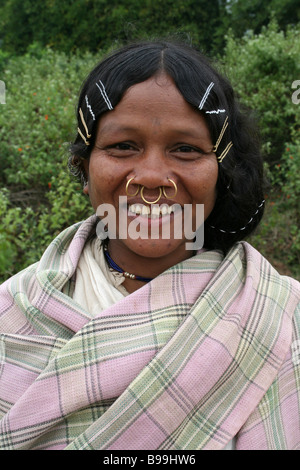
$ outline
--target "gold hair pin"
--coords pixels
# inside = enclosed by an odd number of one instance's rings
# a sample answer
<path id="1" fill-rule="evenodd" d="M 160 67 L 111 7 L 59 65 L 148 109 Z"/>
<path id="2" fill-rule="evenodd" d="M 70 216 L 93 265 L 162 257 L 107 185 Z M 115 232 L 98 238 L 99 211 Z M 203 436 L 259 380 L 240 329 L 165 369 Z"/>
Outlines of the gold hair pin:
<path id="1" fill-rule="evenodd" d="M 225 120 L 219 136 L 217 141 L 214 147 L 213 146 L 213 151 L 215 154 L 217 150 L 220 143 L 225 132 L 227 127 L 228 127 L 228 115 Z"/>
<path id="2" fill-rule="evenodd" d="M 218 162 L 222 162 L 225 157 L 229 151 L 230 149 L 233 145 L 233 144 L 234 143 L 230 142 L 221 154 L 217 158 Z"/>
<path id="3" fill-rule="evenodd" d="M 92 136 L 91 135 L 90 133 L 89 135 L 88 128 L 84 119 L 83 113 L 81 107 L 79 110 L 79 113 L 81 120 L 86 132 L 86 137 L 84 136 L 79 127 L 78 126 L 78 131 L 84 141 L 86 145 L 90 145 L 90 143 L 86 140 L 88 139 Z"/>
<path id="4" fill-rule="evenodd" d="M 211 152 L 216 153 L 220 143 L 226 130 L 228 126 L 228 115 L 225 120 L 219 136 L 216 143 L 213 148 Z M 231 141 L 226 147 L 221 154 L 222 155 L 217 156 L 217 158 L 218 162 L 222 162 L 225 157 L 233 145 L 233 144 Z"/>

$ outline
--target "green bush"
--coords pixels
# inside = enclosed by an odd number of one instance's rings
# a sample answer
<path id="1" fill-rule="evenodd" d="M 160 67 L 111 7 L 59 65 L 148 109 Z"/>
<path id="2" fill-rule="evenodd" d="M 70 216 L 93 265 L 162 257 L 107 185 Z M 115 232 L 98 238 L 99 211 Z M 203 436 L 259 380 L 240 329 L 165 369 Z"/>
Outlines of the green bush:
<path id="1" fill-rule="evenodd" d="M 27 51 L 28 46 L 34 42 L 68 53 L 78 50 L 86 50 L 96 52 L 100 49 L 109 47 L 113 44 L 142 37 L 149 37 L 163 34 L 178 33 L 187 34 L 200 44 L 206 50 L 212 50 L 213 46 L 219 42 L 220 33 L 218 29 L 222 22 L 220 14 L 224 9 L 218 0 L 196 0 L 123 0 L 122 2 L 114 0 L 10 0 L 0 7 L 0 40 L 3 36 L 3 47 L 10 52 L 21 54 Z"/>
<path id="2" fill-rule="evenodd" d="M 75 114 L 76 95 L 82 81 L 96 60 L 90 53 L 80 56 L 76 55 L 68 57 L 62 53 L 56 53 L 49 49 L 44 50 L 33 48 L 31 52 L 22 57 L 11 59 L 1 77 L 6 85 L 6 105 L 1 107 L 0 124 L 1 156 L 1 182 L 5 185 L 13 185 L 15 189 L 26 187 L 45 188 L 51 176 L 57 174 L 61 160 L 61 149 L 64 142 L 69 142 L 75 134 Z"/>
<path id="3" fill-rule="evenodd" d="M 90 214 L 89 204 L 77 182 L 70 178 L 67 170 L 68 144 L 75 135 L 75 109 L 78 92 L 83 79 L 100 58 L 87 54 L 67 56 L 62 53 L 56 53 L 49 49 L 41 49 L 35 45 L 25 56 L 10 59 L 0 77 L 6 83 L 6 104 L 0 106 L 0 181 L 3 188 L 0 195 L 0 282 L 38 259 L 51 239 L 67 226 L 84 218 Z"/>
<path id="4" fill-rule="evenodd" d="M 282 156 L 281 163 L 275 166 L 272 173 L 268 173 L 273 188 L 267 196 L 266 207 L 266 213 L 261 223 L 258 233 L 254 235 L 251 239 L 252 244 L 268 258 L 278 269 L 299 279 L 300 279 L 300 182 L 299 174 L 300 162 L 300 139 L 298 134 L 292 143 L 286 144 L 284 152 Z"/>
<path id="5" fill-rule="evenodd" d="M 260 34 L 254 34 L 250 31 L 241 40 L 229 35 L 224 55 L 222 59 L 223 69 L 229 77 L 242 103 L 248 107 L 258 117 L 267 172 L 270 182 L 271 188 L 266 195 L 266 211 L 259 230 L 250 240 L 255 246 L 283 272 L 300 278 L 299 257 L 300 244 L 299 225 L 300 178 L 299 174 L 300 160 L 300 142 L 299 138 L 300 106 L 292 102 L 292 83 L 300 78 L 299 56 L 300 52 L 300 28 L 288 28 L 286 33 L 278 30 L 277 24 L 273 20 L 268 28 L 264 28 Z"/>
<path id="6" fill-rule="evenodd" d="M 280 163 L 285 143 L 292 140 L 300 121 L 300 107 L 295 105 L 292 101 L 292 83 L 300 77 L 300 65 L 299 61 L 300 51 L 300 28 L 288 29 L 286 33 L 278 30 L 277 24 L 273 21 L 268 28 L 264 28 L 260 34 L 256 35 L 250 32 L 242 39 L 236 39 L 229 35 L 222 62 L 224 63 L 224 68 L 242 102 L 254 112 L 259 120 L 264 152 L 267 161 L 271 166 Z"/>

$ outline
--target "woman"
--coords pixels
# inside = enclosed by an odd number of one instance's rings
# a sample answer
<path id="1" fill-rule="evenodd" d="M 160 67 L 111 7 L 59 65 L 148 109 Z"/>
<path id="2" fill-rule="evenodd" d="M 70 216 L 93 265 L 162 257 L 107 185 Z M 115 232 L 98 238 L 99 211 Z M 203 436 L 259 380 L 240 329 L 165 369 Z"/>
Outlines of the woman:
<path id="1" fill-rule="evenodd" d="M 10 279 L 1 288 L 2 375 L 1 380 L 1 449 L 104 449 L 108 450 L 135 449 L 300 449 L 299 400 L 300 381 L 299 338 L 299 284 L 292 279 L 280 276 L 258 252 L 243 240 L 259 224 L 263 211 L 263 173 L 258 144 L 248 118 L 241 113 L 230 84 L 193 48 L 168 42 L 155 41 L 134 44 L 112 53 L 93 70 L 82 87 L 78 107 L 78 134 L 71 148 L 70 168 L 80 179 L 97 215 L 66 230 L 52 242 L 39 262 Z"/>

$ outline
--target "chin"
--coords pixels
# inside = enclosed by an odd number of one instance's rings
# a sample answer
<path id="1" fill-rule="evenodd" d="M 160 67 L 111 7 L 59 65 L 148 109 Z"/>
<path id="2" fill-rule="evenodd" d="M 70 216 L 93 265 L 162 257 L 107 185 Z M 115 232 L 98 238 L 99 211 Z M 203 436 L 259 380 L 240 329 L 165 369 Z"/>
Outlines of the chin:
<path id="1" fill-rule="evenodd" d="M 127 240 L 127 248 L 128 248 L 137 255 L 141 257 L 154 259 L 157 258 L 162 258 L 170 256 L 173 256 L 177 258 L 179 254 L 185 252 L 185 241 L 181 240 L 170 239 L 166 240 L 162 239 L 138 239 L 136 240 Z"/>

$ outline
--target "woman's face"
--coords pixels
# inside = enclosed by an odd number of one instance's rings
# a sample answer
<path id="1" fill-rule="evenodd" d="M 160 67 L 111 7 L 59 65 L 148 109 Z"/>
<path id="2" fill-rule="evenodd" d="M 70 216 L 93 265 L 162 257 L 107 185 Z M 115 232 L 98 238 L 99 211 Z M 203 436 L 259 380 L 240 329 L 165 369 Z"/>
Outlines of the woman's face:
<path id="1" fill-rule="evenodd" d="M 168 259 L 170 266 L 191 256 L 192 252 L 185 249 L 187 227 L 182 230 L 183 236 L 178 239 L 175 227 L 180 217 L 182 228 L 184 223 L 184 210 L 169 214 L 169 208 L 174 204 L 191 208 L 191 218 L 194 231 L 196 227 L 196 204 L 204 204 L 204 220 L 208 217 L 214 206 L 216 198 L 216 185 L 218 174 L 218 164 L 212 149 L 213 145 L 208 128 L 202 115 L 187 103 L 170 78 L 165 75 L 159 75 L 129 88 L 115 109 L 106 113 L 99 120 L 95 144 L 85 168 L 88 176 L 88 183 L 84 192 L 88 193 L 95 212 L 103 204 L 111 204 L 116 210 L 116 240 L 110 240 L 111 254 L 117 253 L 116 262 L 122 260 L 123 264 L 131 259 Z M 146 206 L 144 212 L 151 212 L 152 205 L 144 202 L 141 197 L 141 190 L 136 196 L 127 196 L 127 205 L 123 208 L 119 198 L 126 195 L 126 183 L 133 177 L 127 192 L 134 194 L 138 188 L 144 186 L 143 195 L 148 202 L 156 200 L 163 186 L 165 191 L 157 205 L 166 207 L 165 215 L 139 215 L 142 205 Z M 148 238 L 133 239 L 129 226 L 136 227 L 135 233 L 140 229 L 148 229 Z M 163 236 L 162 231 L 164 224 L 169 224 L 170 237 Z M 155 226 L 156 238 L 151 237 L 150 227 Z M 175 188 L 173 181 L 177 187 L 177 193 L 175 197 Z M 121 228 L 124 233 L 120 239 Z"/>

